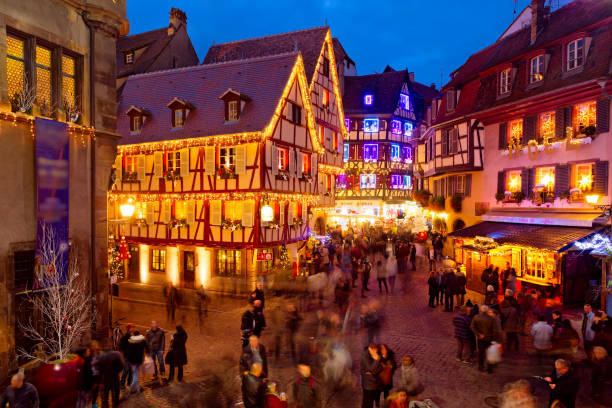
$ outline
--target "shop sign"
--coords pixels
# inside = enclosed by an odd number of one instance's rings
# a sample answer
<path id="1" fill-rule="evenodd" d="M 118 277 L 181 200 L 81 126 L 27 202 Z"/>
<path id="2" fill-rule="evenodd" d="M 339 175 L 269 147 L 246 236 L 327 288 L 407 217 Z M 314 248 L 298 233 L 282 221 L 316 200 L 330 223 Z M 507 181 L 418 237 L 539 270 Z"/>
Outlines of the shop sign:
<path id="1" fill-rule="evenodd" d="M 269 252 L 258 252 L 257 255 L 257 261 L 272 261 L 273 259 L 273 253 Z"/>

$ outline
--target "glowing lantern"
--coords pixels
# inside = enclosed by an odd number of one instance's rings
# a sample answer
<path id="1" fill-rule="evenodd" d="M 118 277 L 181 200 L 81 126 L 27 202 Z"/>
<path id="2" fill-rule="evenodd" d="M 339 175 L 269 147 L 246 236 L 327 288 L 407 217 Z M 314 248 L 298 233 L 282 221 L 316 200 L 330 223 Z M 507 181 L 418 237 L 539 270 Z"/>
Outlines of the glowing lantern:
<path id="1" fill-rule="evenodd" d="M 264 222 L 270 222 L 274 220 L 274 209 L 268 204 L 265 205 L 261 207 L 261 221 Z"/>
<path id="2" fill-rule="evenodd" d="M 135 209 L 135 207 L 133 203 L 133 201 L 130 197 L 126 203 L 120 205 L 120 212 L 123 218 L 129 218 L 133 216 Z"/>
<path id="3" fill-rule="evenodd" d="M 596 205 L 599 199 L 599 195 L 597 194 L 593 194 L 591 195 L 587 195 L 585 198 L 588 204 L 595 205 Z"/>

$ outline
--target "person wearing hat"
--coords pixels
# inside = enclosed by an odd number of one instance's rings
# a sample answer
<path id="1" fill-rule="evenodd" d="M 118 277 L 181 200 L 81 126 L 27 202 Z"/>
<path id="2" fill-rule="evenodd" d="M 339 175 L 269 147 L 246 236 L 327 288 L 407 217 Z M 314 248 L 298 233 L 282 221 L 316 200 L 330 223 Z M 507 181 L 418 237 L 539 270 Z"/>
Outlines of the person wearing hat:
<path id="1" fill-rule="evenodd" d="M 364 298 L 366 297 L 365 294 L 366 291 L 369 291 L 368 284 L 370 278 L 370 274 L 372 266 L 371 265 L 368 258 L 366 256 L 363 260 L 362 280 L 362 284 L 361 297 Z"/>

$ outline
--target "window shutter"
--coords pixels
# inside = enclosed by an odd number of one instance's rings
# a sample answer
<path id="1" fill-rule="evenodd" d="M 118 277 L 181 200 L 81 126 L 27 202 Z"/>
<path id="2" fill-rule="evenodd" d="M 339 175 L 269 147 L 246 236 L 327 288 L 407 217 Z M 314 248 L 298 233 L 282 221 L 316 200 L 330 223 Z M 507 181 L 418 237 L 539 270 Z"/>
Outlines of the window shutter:
<path id="1" fill-rule="evenodd" d="M 294 222 L 293 221 L 293 203 L 291 202 L 289 202 L 287 210 L 287 225 L 291 226 Z"/>
<path id="2" fill-rule="evenodd" d="M 308 220 L 308 204 L 306 203 L 302 203 L 302 218 L 305 222 L 306 221 Z"/>
<path id="3" fill-rule="evenodd" d="M 235 146 L 235 166 L 236 174 L 240 175 L 246 173 L 246 145 L 237 145 L 239 146 Z"/>
<path id="4" fill-rule="evenodd" d="M 277 175 L 278 173 L 278 148 L 274 145 L 272 146 L 271 155 L 271 171 L 272 175 Z"/>
<path id="5" fill-rule="evenodd" d="M 570 165 L 565 164 L 563 165 L 559 165 L 555 166 L 555 178 L 554 193 L 556 197 L 559 197 L 561 194 L 569 192 L 570 185 Z"/>
<path id="6" fill-rule="evenodd" d="M 272 142 L 269 140 L 267 140 L 265 146 L 266 166 L 271 166 L 272 152 Z"/>
<path id="7" fill-rule="evenodd" d="M 204 149 L 205 156 L 204 161 L 204 174 L 211 176 L 215 174 L 216 164 L 216 160 L 215 153 L 216 155 L 216 150 L 215 146 L 205 146 Z"/>
<path id="8" fill-rule="evenodd" d="M 465 177 L 464 196 L 466 197 L 470 197 L 471 195 L 471 190 L 472 174 L 467 174 Z"/>
<path id="9" fill-rule="evenodd" d="M 154 152 L 153 162 L 154 160 L 153 167 L 153 173 L 155 178 L 159 178 L 163 177 L 163 152 L 156 151 L 157 152 Z"/>
<path id="10" fill-rule="evenodd" d="M 530 140 L 534 140 L 536 137 L 536 130 L 537 116 L 529 116 L 524 118 L 523 123 L 523 144 L 527 144 Z"/>
<path id="11" fill-rule="evenodd" d="M 155 223 L 154 212 L 154 206 L 157 205 L 157 202 L 146 202 L 145 205 L 145 220 L 147 224 L 147 225 L 151 226 Z"/>
<path id="12" fill-rule="evenodd" d="M 189 200 L 188 202 L 187 200 L 186 219 L 187 223 L 190 225 L 195 223 L 196 215 L 196 204 L 194 200 Z"/>
<path id="13" fill-rule="evenodd" d="M 186 178 L 189 176 L 190 168 L 190 162 L 189 164 L 190 156 L 190 152 L 189 148 L 184 148 L 186 149 L 181 149 L 179 153 L 180 155 L 180 176 Z"/>
<path id="14" fill-rule="evenodd" d="M 145 180 L 146 176 L 146 164 L 145 155 L 138 155 L 137 158 L 137 180 L 141 181 Z"/>
<path id="15" fill-rule="evenodd" d="M 560 140 L 564 139 L 565 137 L 565 109 L 557 109 L 555 113 L 555 139 Z"/>
<path id="16" fill-rule="evenodd" d="M 222 201 L 220 200 L 211 200 L 210 203 L 210 221 L 209 221 L 211 225 L 221 225 L 222 205 Z"/>
<path id="17" fill-rule="evenodd" d="M 296 156 L 297 161 L 296 168 L 297 177 L 299 178 L 302 177 L 303 160 L 303 156 L 301 150 L 297 149 L 296 152 L 297 158 Z"/>
<path id="18" fill-rule="evenodd" d="M 164 223 L 169 223 L 171 218 L 171 212 L 172 202 L 168 200 L 164 200 L 163 202 L 162 200 L 162 217 L 161 221 Z"/>
<path id="19" fill-rule="evenodd" d="M 313 178 L 317 177 L 318 173 L 318 167 L 317 161 L 318 163 L 318 157 L 316 153 L 313 153 L 311 156 L 311 175 Z"/>
<path id="20" fill-rule="evenodd" d="M 499 150 L 503 150 L 507 148 L 508 144 L 507 139 L 508 141 L 507 134 L 507 128 L 508 124 L 506 123 L 500 123 L 499 126 L 499 139 L 498 146 Z"/>
<path id="21" fill-rule="evenodd" d="M 290 177 L 295 175 L 296 167 L 295 153 L 295 149 L 291 148 L 288 151 L 288 160 L 289 167 L 288 165 Z"/>
<path id="22" fill-rule="evenodd" d="M 243 202 L 242 215 L 242 225 L 245 227 L 253 227 L 254 215 L 254 204 L 253 200 L 246 200 Z"/>
<path id="23" fill-rule="evenodd" d="M 443 130 L 441 133 L 441 154 L 442 156 L 446 156 L 447 154 L 447 145 L 448 137 L 449 133 L 448 130 Z"/>
<path id="24" fill-rule="evenodd" d="M 123 156 L 118 154 L 116 157 L 115 162 L 115 174 L 117 182 L 122 180 L 123 163 Z"/>
<path id="25" fill-rule="evenodd" d="M 527 168 L 523 168 L 521 172 L 521 190 L 525 197 L 526 199 L 528 196 L 532 189 L 532 176 L 531 178 L 532 169 Z"/>
<path id="26" fill-rule="evenodd" d="M 608 132 L 610 127 L 610 99 L 607 98 L 603 99 L 598 99 L 596 106 L 596 129 L 598 133 Z"/>
<path id="27" fill-rule="evenodd" d="M 285 225 L 285 207 L 286 203 L 283 201 L 282 200 L 279 204 L 279 224 L 281 225 Z"/>
<path id="28" fill-rule="evenodd" d="M 609 161 L 597 161 L 594 166 L 594 175 L 593 192 L 598 194 L 608 196 L 608 183 L 609 165 Z"/>

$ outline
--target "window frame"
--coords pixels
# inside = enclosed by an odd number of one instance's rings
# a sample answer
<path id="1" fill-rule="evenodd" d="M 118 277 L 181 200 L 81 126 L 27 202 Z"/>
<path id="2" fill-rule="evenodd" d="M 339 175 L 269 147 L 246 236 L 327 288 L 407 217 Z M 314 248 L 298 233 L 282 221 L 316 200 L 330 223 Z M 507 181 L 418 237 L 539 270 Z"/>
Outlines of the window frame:
<path id="1" fill-rule="evenodd" d="M 363 102 L 364 106 L 372 106 L 374 102 L 374 95 L 371 93 L 365 93 L 363 98 Z"/>
<path id="2" fill-rule="evenodd" d="M 363 158 L 364 162 L 376 162 L 378 161 L 379 153 L 379 147 L 377 143 L 367 143 L 363 145 Z"/>
<path id="3" fill-rule="evenodd" d="M 310 153 L 302 152 L 302 175 L 311 175 L 312 168 L 311 155 Z"/>
<path id="4" fill-rule="evenodd" d="M 574 188 L 580 189 L 580 193 L 588 193 L 593 191 L 594 185 L 594 172 L 595 162 L 584 162 L 582 163 L 577 163 L 571 164 L 571 169 L 570 189 L 576 189 Z M 583 189 L 579 186 L 579 182 L 578 177 L 580 168 L 584 168 L 588 166 L 589 169 L 590 185 L 589 189 Z"/>
<path id="5" fill-rule="evenodd" d="M 164 151 L 164 159 L 165 171 L 168 172 L 176 173 L 176 174 L 180 173 L 181 159 L 180 150 L 174 151 Z"/>
<path id="6" fill-rule="evenodd" d="M 324 88 L 321 89 L 323 89 L 322 98 L 322 105 L 324 109 L 329 109 L 330 103 L 330 93 L 328 89 Z"/>
<path id="7" fill-rule="evenodd" d="M 401 108 L 407 111 L 410 111 L 410 99 L 408 94 L 400 93 L 400 108 Z"/>
<path id="8" fill-rule="evenodd" d="M 403 125 L 403 135 L 408 138 L 411 138 L 413 135 L 414 130 L 414 126 L 412 122 L 406 121 Z"/>
<path id="9" fill-rule="evenodd" d="M 54 98 L 56 91 L 56 87 L 55 85 L 56 79 L 54 78 L 56 74 L 55 67 L 57 63 L 53 47 L 46 44 L 40 43 L 37 42 L 35 46 L 33 67 L 36 80 L 36 84 L 35 88 L 36 94 L 36 105 L 42 106 L 43 102 L 39 98 L 39 93 L 41 88 L 41 82 L 39 79 L 39 72 L 43 71 L 48 72 L 49 78 L 49 100 L 47 101 L 49 110 L 54 106 Z M 43 49 L 49 52 L 49 66 L 44 65 L 38 61 L 38 57 L 39 49 Z M 55 113 L 50 111 L 49 113 Z"/>
<path id="10" fill-rule="evenodd" d="M 379 118 L 364 118 L 363 132 L 366 133 L 378 133 L 380 130 L 380 122 Z M 366 122 L 367 122 L 371 123 L 366 128 Z M 375 126 L 375 131 L 374 129 Z"/>
<path id="11" fill-rule="evenodd" d="M 585 47 L 585 38 L 583 37 L 568 42 L 565 48 L 566 52 L 565 57 L 565 63 L 566 71 L 571 71 L 579 68 L 583 66 L 585 61 L 585 57 L 584 53 Z M 570 56 L 572 52 L 574 53 L 574 58 L 570 60 Z M 570 49 L 573 44 L 575 49 L 572 51 Z M 570 65 L 573 64 L 573 66 Z"/>
<path id="12" fill-rule="evenodd" d="M 349 160 L 350 158 L 350 144 L 345 142 L 343 146 L 343 159 L 345 162 Z"/>
<path id="13" fill-rule="evenodd" d="M 514 193 L 518 192 L 522 192 L 522 172 L 519 168 L 514 170 L 509 170 L 505 172 L 504 191 L 508 191 Z M 511 187 L 511 180 L 518 180 L 518 187 Z"/>
<path id="14" fill-rule="evenodd" d="M 390 157 L 391 161 L 397 162 L 401 161 L 401 149 L 399 144 L 393 143 L 390 146 Z"/>
<path id="15" fill-rule="evenodd" d="M 322 72 L 323 70 L 322 74 L 327 77 L 329 77 L 330 73 L 330 62 L 328 58 L 324 56 L 323 55 Z"/>
<path id="16" fill-rule="evenodd" d="M 167 262 L 166 254 L 166 249 L 156 248 L 151 248 L 151 262 L 150 267 L 152 272 L 165 273 L 166 269 L 166 260 Z M 162 268 L 163 265 L 163 270 Z"/>
<path id="17" fill-rule="evenodd" d="M 392 134 L 397 135 L 402 135 L 402 124 L 401 120 L 396 119 L 392 119 L 390 125 L 390 129 Z"/>
<path id="18" fill-rule="evenodd" d="M 228 101 L 227 102 L 227 108 L 228 116 L 227 118 L 228 122 L 235 122 L 239 120 L 240 113 L 239 102 L 238 100 L 230 100 Z"/>
<path id="19" fill-rule="evenodd" d="M 234 277 L 242 275 L 242 255 L 241 250 L 237 249 L 218 249 L 216 255 L 216 272 L 217 276 L 222 277 Z M 223 268 L 220 266 L 223 262 Z"/>
<path id="20" fill-rule="evenodd" d="M 127 64 L 133 64 L 134 62 L 134 53 L 133 51 L 129 51 L 124 53 L 124 63 Z"/>
<path id="21" fill-rule="evenodd" d="M 219 167 L 223 166 L 228 169 L 235 170 L 236 160 L 236 152 L 234 146 L 223 146 L 219 148 Z"/>
<path id="22" fill-rule="evenodd" d="M 512 68 L 507 68 L 502 70 L 501 70 L 498 76 L 499 85 L 498 88 L 498 95 L 508 95 L 511 91 L 511 84 Z"/>
<path id="23" fill-rule="evenodd" d="M 537 115 L 537 132 L 538 138 L 542 138 L 545 142 L 547 138 L 549 140 L 555 138 L 555 134 L 556 120 L 557 120 L 555 111 L 549 111 L 545 112 L 542 112 Z M 544 117 L 548 114 L 552 121 L 552 130 L 545 136 L 543 133 L 542 127 L 544 123 Z"/>
<path id="24" fill-rule="evenodd" d="M 455 110 L 457 105 L 456 89 L 450 89 L 445 92 L 446 102 L 446 108 L 447 112 L 451 112 Z"/>
<path id="25" fill-rule="evenodd" d="M 360 175 L 360 189 L 365 190 L 377 189 L 376 188 L 376 184 L 377 178 L 375 173 L 363 173 L 361 174 Z"/>
<path id="26" fill-rule="evenodd" d="M 134 115 L 130 115 L 130 132 L 133 133 L 138 133 L 142 130 L 143 124 L 143 115 L 135 114 Z M 138 126 L 135 125 L 138 124 Z"/>
<path id="27" fill-rule="evenodd" d="M 544 185 L 544 190 L 549 193 L 554 192 L 555 184 L 555 166 L 541 166 L 535 168 L 535 185 Z M 542 182 L 542 179 L 547 175 L 552 178 L 552 183 L 549 185 Z M 545 169 L 548 174 L 541 174 Z"/>
<path id="28" fill-rule="evenodd" d="M 186 109 L 184 108 L 173 108 L 172 111 L 172 128 L 176 129 L 180 129 L 184 127 L 185 122 L 186 118 Z M 180 118 L 180 124 L 177 123 L 177 119 L 178 119 L 177 115 L 179 112 L 181 113 Z"/>
<path id="29" fill-rule="evenodd" d="M 295 103 L 291 102 L 291 122 L 297 125 L 301 125 L 302 111 L 302 107 L 299 105 Z"/>
<path id="30" fill-rule="evenodd" d="M 124 169 L 123 173 L 135 173 L 137 172 L 138 162 L 138 156 L 134 155 L 128 155 L 124 156 L 125 160 L 124 161 Z"/>
<path id="31" fill-rule="evenodd" d="M 289 149 L 284 147 L 277 147 L 278 155 L 278 161 L 277 165 L 279 171 L 288 171 L 289 169 Z"/>
<path id="32" fill-rule="evenodd" d="M 9 99 L 12 99 L 16 93 L 21 92 L 25 86 L 25 83 L 28 77 L 27 66 L 26 62 L 27 58 L 27 39 L 7 31 L 6 38 L 10 37 L 15 40 L 21 42 L 22 46 L 22 57 L 17 56 L 6 52 L 6 58 L 5 63 L 7 67 L 7 77 L 8 75 L 8 59 L 15 61 L 21 64 L 21 89 L 17 92 L 11 95 L 7 85 L 7 91 L 9 94 Z"/>
<path id="33" fill-rule="evenodd" d="M 529 66 L 529 84 L 537 83 L 544 80 L 544 76 L 545 54 L 540 54 L 530 59 Z M 537 67 L 537 71 L 533 69 Z M 535 76 L 539 74 L 539 77 Z M 535 66 L 534 64 L 535 61 Z"/>

